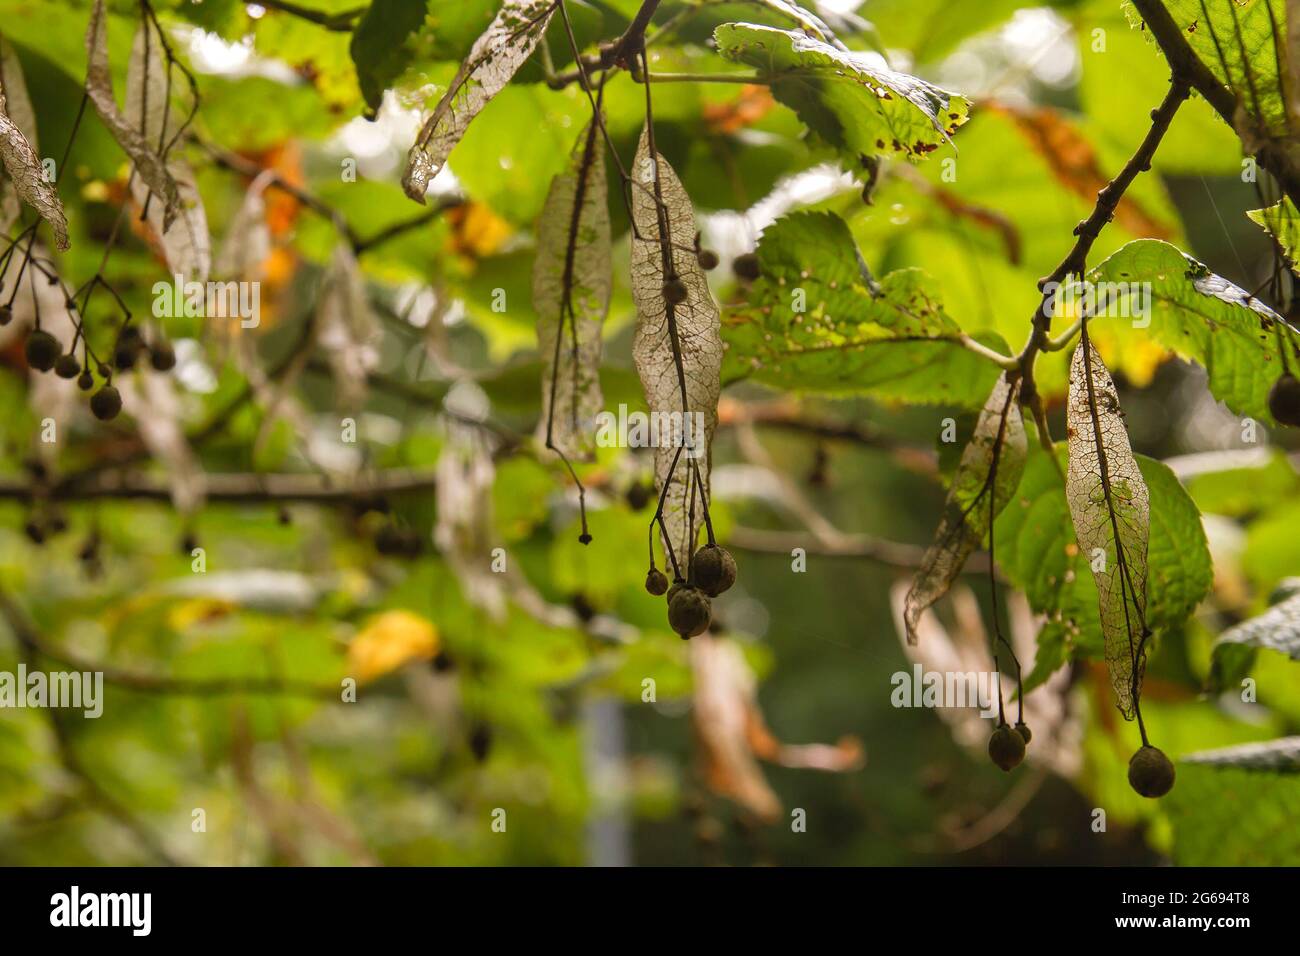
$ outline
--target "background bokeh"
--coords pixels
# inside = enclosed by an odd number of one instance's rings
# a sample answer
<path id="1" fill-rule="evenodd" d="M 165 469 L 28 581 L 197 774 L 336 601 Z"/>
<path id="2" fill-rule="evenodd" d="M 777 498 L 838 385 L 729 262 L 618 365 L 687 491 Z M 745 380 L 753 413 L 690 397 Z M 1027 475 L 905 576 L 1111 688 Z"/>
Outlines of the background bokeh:
<path id="1" fill-rule="evenodd" d="M 738 585 L 716 603 L 716 644 L 741 651 L 739 672 L 707 675 L 743 730 L 724 739 L 695 725 L 705 663 L 667 628 L 662 601 L 644 594 L 649 455 L 611 447 L 583 466 L 593 543 L 578 544 L 576 497 L 564 470 L 532 440 L 542 400 L 530 286 L 536 217 L 590 110 L 579 88 L 548 89 L 539 56 L 474 121 L 421 211 L 398 186 L 406 147 L 498 4 L 484 0 L 365 3 L 158 0 L 152 7 L 199 83 L 200 111 L 180 152 L 194 170 L 217 250 L 257 250 L 263 322 L 253 331 L 182 317 L 161 320 L 179 358 L 175 372 L 112 423 L 96 422 L 76 395 L 52 394 L 22 359 L 23 299 L 0 336 L 0 583 L 9 627 L 0 629 L 0 672 L 37 659 L 53 670 L 96 661 L 108 672 L 104 714 L 0 709 L 0 863 L 15 864 L 977 864 L 1300 863 L 1295 776 L 1179 765 L 1179 784 L 1165 801 L 1142 801 L 1124 781 L 1138 732 L 1115 711 L 1103 665 L 1074 660 L 1043 690 L 1062 736 L 1034 742 L 1027 764 L 1008 776 L 989 763 L 969 724 L 891 704 L 892 675 L 911 669 L 890 596 L 933 533 L 960 445 L 939 440 L 946 418 L 967 438 L 976 410 L 727 385 L 714 452 L 715 522 L 739 564 Z M 725 308 L 747 296 L 728 266 L 782 213 L 812 207 L 843 216 L 874 274 L 919 266 L 961 328 L 1021 346 L 1039 298 L 1035 284 L 1069 250 L 1072 229 L 1142 138 L 1169 79 L 1162 56 L 1116 0 L 1049 3 L 839 0 L 814 6 L 853 50 L 966 95 L 973 115 L 954 142 L 918 163 L 886 160 L 872 199 L 762 86 L 656 83 L 656 138 L 695 201 L 702 243 L 723 259 L 709 279 Z M 1135 450 L 1173 463 L 1203 515 L 1216 568 L 1212 593 L 1185 626 L 1159 636 L 1148 670 L 1145 720 L 1171 757 L 1300 733 L 1300 666 L 1271 650 L 1252 661 L 1258 701 L 1209 682 L 1215 636 L 1267 607 L 1274 588 L 1300 571 L 1295 430 L 1260 428 L 1254 442 L 1206 389 L 1205 374 L 1134 330 L 1097 330 L 1096 340 L 1117 378 Z M 1166 239 L 1280 311 L 1291 305 L 1270 237 L 1244 214 L 1277 199 L 1268 182 L 1243 181 L 1241 143 L 1195 96 L 1093 250 L 1094 264 L 1135 238 Z M 38 121 L 41 156 L 62 156 L 81 102 L 88 2 L 0 0 L 0 32 L 20 62 Z M 96 272 L 120 211 L 133 212 L 126 159 L 90 111 L 58 176 L 73 245 L 51 261 L 74 289 Z M 365 348 L 365 397 L 345 407 L 329 350 L 304 348 L 334 248 L 352 238 L 379 333 Z M 739 20 L 788 26 L 769 3 L 665 1 L 656 21 L 676 23 L 652 55 L 652 71 L 735 70 L 707 47 L 714 25 Z M 607 409 L 646 407 L 633 366 L 626 214 L 611 188 L 615 280 L 601 375 Z M 155 237 L 131 214 L 104 272 L 135 315 L 149 316 L 154 283 L 168 278 Z M 626 163 L 643 123 L 643 88 L 622 75 L 605 90 L 609 132 Z M 581 43 L 618 36 L 639 4 L 628 0 L 570 0 Z M 246 476 L 245 499 L 180 511 L 167 498 L 195 491 L 187 461 L 211 475 Z M 110 58 L 121 90 L 140 7 L 110 2 Z M 1053 432 L 1061 439 L 1068 350 L 1039 361 Z M 120 318 L 105 295 L 85 315 L 91 340 L 110 353 Z M 318 482 L 323 501 L 279 500 L 275 482 L 287 474 Z M 260 169 L 276 175 L 251 228 L 238 214 Z M 788 766 L 779 744 L 821 743 L 822 770 Z M 71 474 L 99 490 L 47 501 L 42 492 Z M 989 618 L 987 578 L 972 574 L 959 590 Z M 955 642 L 973 623 L 945 601 L 938 614 Z M 397 528 L 420 553 L 380 553 L 376 540 Z M 153 499 L 111 492 L 120 475 L 163 490 Z M 557 71 L 573 64 L 556 23 L 546 38 Z M 187 447 L 142 438 L 150 420 Z M 774 821 L 756 811 L 768 786 L 780 808 Z M 357 680 L 356 702 L 338 700 L 344 678 Z M 806 571 L 792 571 L 791 547 L 806 548 Z M 40 440 L 51 415 L 59 438 Z"/>

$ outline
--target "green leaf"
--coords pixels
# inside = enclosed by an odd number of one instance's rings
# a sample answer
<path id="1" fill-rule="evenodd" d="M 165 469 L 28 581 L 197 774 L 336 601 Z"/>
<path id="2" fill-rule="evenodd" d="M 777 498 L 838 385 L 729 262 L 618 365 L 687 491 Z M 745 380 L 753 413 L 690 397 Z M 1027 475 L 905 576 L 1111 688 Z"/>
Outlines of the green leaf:
<path id="1" fill-rule="evenodd" d="M 1031 444 L 1029 460 L 1017 494 L 994 523 L 998 565 L 1004 575 L 1025 594 L 1033 610 L 1048 617 L 1039 637 L 1039 661 L 1026 683 L 1026 692 L 1045 680 L 1055 668 L 1045 669 L 1068 659 L 1102 657 L 1103 643 L 1098 616 L 1098 593 L 1085 555 L 1081 554 L 1070 519 L 1063 478 L 1046 454 Z M 1137 464 L 1150 494 L 1151 506 L 1147 558 L 1147 622 L 1156 637 L 1183 624 L 1211 589 L 1213 568 L 1205 535 L 1196 506 L 1167 464 L 1137 454 Z M 1061 465 L 1065 464 L 1065 445 L 1056 449 Z"/>
<path id="2" fill-rule="evenodd" d="M 994 27 L 1008 19 L 1023 4 L 1018 0 L 987 0 L 977 3 L 953 3 L 948 0 L 872 0 L 862 12 L 870 19 L 889 48 L 909 50 L 915 63 L 931 63 L 943 57 L 968 38 Z"/>
<path id="3" fill-rule="evenodd" d="M 1300 735 L 1265 742 L 1249 743 L 1190 754 L 1182 758 L 1182 762 L 1217 767 L 1232 767 L 1258 771 L 1262 770 L 1283 773 L 1300 773 Z"/>
<path id="4" fill-rule="evenodd" d="M 774 386 L 816 392 L 869 391 L 883 397 L 918 403 L 947 403 L 976 408 L 982 405 L 1001 371 L 995 363 L 961 346 L 961 330 L 935 299 L 929 277 L 913 268 L 889 273 L 875 289 L 846 224 L 834 214 L 804 212 L 786 216 L 765 230 L 758 247 L 761 277 L 752 285 L 745 303 L 730 311 L 723 325 L 727 347 L 723 377 L 728 381 L 747 376 Z M 990 341 L 992 347 L 1006 349 L 1005 343 Z"/>
<path id="5" fill-rule="evenodd" d="M 261 76 L 244 76 L 238 77 L 208 76 L 203 78 L 202 107 L 197 119 L 216 142 L 238 143 L 242 149 L 264 150 L 290 137 L 324 137 L 334 128 L 337 119 L 321 108 L 320 96 L 308 85 L 291 85 Z"/>
<path id="6" fill-rule="evenodd" d="M 1294 809 L 1300 799 L 1300 739 L 1293 737 L 1262 744 L 1246 744 L 1191 756 L 1179 762 L 1177 784 L 1162 803 L 1174 826 L 1174 862 L 1186 866 L 1246 866 L 1293 865 L 1300 856 L 1300 830 L 1294 826 Z"/>
<path id="7" fill-rule="evenodd" d="M 1288 259 L 1295 265 L 1300 260 L 1296 253 L 1300 246 L 1300 212 L 1289 197 L 1285 197 L 1274 205 L 1255 210 L 1248 211 L 1247 215 L 1275 239 Z"/>
<path id="8" fill-rule="evenodd" d="M 1221 634 L 1214 644 L 1212 656 L 1211 685 L 1218 690 L 1237 683 L 1251 670 L 1257 649 L 1264 648 L 1286 654 L 1292 661 L 1300 661 L 1300 594 L 1293 593 L 1263 613 L 1231 628 Z M 1292 579 L 1295 583 L 1300 583 L 1300 579 Z"/>
<path id="9" fill-rule="evenodd" d="M 1130 155 L 1151 127 L 1147 108 L 1159 103 L 1169 88 L 1170 66 L 1147 32 L 1128 22 L 1115 0 L 1092 0 L 1074 13 L 1078 52 L 1082 69 L 1078 89 L 1082 109 L 1099 138 Z M 1241 146 L 1230 126 L 1226 125 L 1204 98 L 1195 95 L 1182 104 L 1169 126 L 1153 159 L 1153 168 L 1159 172 L 1192 175 L 1241 173 Z"/>
<path id="10" fill-rule="evenodd" d="M 413 51 L 407 42 L 423 23 L 427 12 L 428 0 L 373 0 L 354 30 L 349 49 L 357 71 L 358 82 L 365 101 L 373 110 L 379 108 L 384 91 L 400 76 L 412 59 Z"/>
<path id="11" fill-rule="evenodd" d="M 1285 320 L 1258 300 L 1168 243 L 1155 240 L 1136 240 L 1123 247 L 1089 274 L 1089 281 L 1127 283 L 1129 301 L 1118 304 L 1135 306 L 1129 311 L 1138 315 L 1136 305 L 1145 299 L 1144 283 L 1150 283 L 1150 336 L 1180 356 L 1196 361 L 1207 369 L 1211 393 L 1236 412 L 1272 424 L 1267 402 L 1268 391 L 1282 370 L 1279 354 L 1279 339 L 1300 355 L 1300 333 L 1288 325 Z"/>
<path id="12" fill-rule="evenodd" d="M 1278 449 L 1258 449 L 1247 451 L 1208 452 L 1186 458 L 1180 470 L 1191 496 L 1202 513 L 1211 513 L 1231 517 L 1241 517 L 1255 514 L 1288 501 L 1300 490 L 1300 477 L 1284 452 Z M 1200 467 L 1198 462 L 1205 462 L 1207 467 Z"/>
<path id="13" fill-rule="evenodd" d="M 559 94 L 538 85 L 509 85 L 492 99 L 469 127 L 449 162 L 458 180 L 470 196 L 489 205 L 493 211 L 511 223 L 531 226 L 541 212 L 552 176 L 567 170 L 573 138 L 590 117 L 590 105 L 576 85 Z"/>
<path id="14" fill-rule="evenodd" d="M 1289 574 L 1300 568 L 1300 535 L 1296 535 L 1296 528 L 1300 526 L 1300 501 L 1293 498 L 1255 518 L 1248 527 L 1241 568 L 1262 593 L 1274 588 Z"/>
<path id="15" fill-rule="evenodd" d="M 1263 0 L 1240 2 L 1215 2 L 1211 0 L 1161 0 L 1171 17 L 1180 28 L 1188 45 L 1213 74 L 1232 90 L 1239 105 L 1233 124 L 1253 153 L 1262 137 L 1285 139 L 1291 135 L 1278 65 L 1286 56 L 1286 4 Z M 1130 1 L 1126 0 L 1125 9 L 1131 23 L 1140 23 L 1142 19 Z"/>
<path id="16" fill-rule="evenodd" d="M 863 157 L 894 152 L 916 159 L 949 142 L 949 136 L 969 118 L 969 104 L 964 97 L 942 90 L 913 76 L 878 67 L 864 55 L 846 52 L 800 33 L 750 24 L 733 23 L 719 26 L 714 35 L 721 56 L 753 66 L 770 79 L 774 98 L 791 108 L 820 139 L 839 152 L 848 170 L 860 170 Z"/>
<path id="17" fill-rule="evenodd" d="M 983 407 L 971 441 L 967 444 L 949 490 L 942 518 L 933 543 L 925 553 L 906 598 L 904 615 L 909 643 L 916 643 L 916 625 L 921 613 L 947 592 L 971 553 L 987 536 L 994 519 L 1012 497 L 1024 472 L 1027 450 L 1027 439 L 1019 407 L 1019 382 L 1011 384 L 1003 374 Z"/>

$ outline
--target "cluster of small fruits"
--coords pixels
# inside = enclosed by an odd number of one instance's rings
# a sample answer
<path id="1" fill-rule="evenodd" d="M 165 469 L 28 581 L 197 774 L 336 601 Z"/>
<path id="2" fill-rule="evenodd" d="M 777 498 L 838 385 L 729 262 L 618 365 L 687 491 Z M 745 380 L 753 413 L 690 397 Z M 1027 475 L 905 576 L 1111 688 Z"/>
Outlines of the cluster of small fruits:
<path id="1" fill-rule="evenodd" d="M 121 412 L 122 400 L 119 391 L 112 383 L 113 371 L 129 371 L 147 354 L 152 367 L 159 371 L 168 371 L 177 364 L 173 345 L 160 333 L 147 343 L 138 327 L 127 324 L 120 332 L 114 351 L 113 364 L 97 363 L 97 372 L 104 383 L 90 398 L 90 409 L 97 419 L 105 421 L 115 418 Z M 53 371 L 59 378 L 76 380 L 81 391 L 91 391 L 95 386 L 95 377 L 91 370 L 89 354 L 84 360 L 78 359 L 73 351 L 64 352 L 62 345 L 54 335 L 38 327 L 28 333 L 24 349 L 27 362 L 31 369 L 43 373 Z M 0 324 L 5 324 L 12 315 L 7 307 L 0 307 Z"/>
<path id="2" fill-rule="evenodd" d="M 710 626 L 712 618 L 711 600 L 731 588 L 736 581 L 737 571 L 735 560 L 729 552 L 711 541 L 696 551 L 690 560 L 687 580 L 677 579 L 670 585 L 666 574 L 652 565 L 647 574 L 645 588 L 653 596 L 666 596 L 669 626 L 685 640 L 701 634 Z"/>

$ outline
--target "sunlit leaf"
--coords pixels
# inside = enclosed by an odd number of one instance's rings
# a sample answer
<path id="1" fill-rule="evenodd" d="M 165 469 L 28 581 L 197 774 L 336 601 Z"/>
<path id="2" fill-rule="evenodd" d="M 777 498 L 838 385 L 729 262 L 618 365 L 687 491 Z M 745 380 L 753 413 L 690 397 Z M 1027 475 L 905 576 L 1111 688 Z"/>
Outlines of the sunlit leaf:
<path id="1" fill-rule="evenodd" d="M 722 24 L 714 33 L 719 53 L 730 59 L 749 64 L 770 80 L 774 97 L 791 108 L 817 136 L 841 154 L 848 170 L 860 171 L 862 157 L 895 152 L 916 159 L 949 142 L 951 135 L 968 119 L 969 105 L 966 100 L 910 75 L 889 70 L 863 54 L 847 52 L 801 33 L 750 24 Z"/>
<path id="2" fill-rule="evenodd" d="M 1151 323 L 1147 332 L 1163 346 L 1206 367 L 1211 392 L 1234 411 L 1270 423 L 1267 398 L 1270 387 L 1283 370 L 1278 351 L 1285 346 L 1295 361 L 1300 360 L 1300 334 L 1272 309 L 1169 244 L 1154 240 L 1140 240 L 1130 243 L 1100 264 L 1087 277 L 1094 283 L 1115 283 L 1111 296 L 1112 311 L 1128 312 L 1133 318 L 1101 319 L 1096 323 L 1104 327 L 1113 322 Z M 1137 306 L 1144 301 L 1150 306 L 1147 315 Z M 1117 333 L 1123 335 L 1123 326 L 1116 325 Z"/>
<path id="3" fill-rule="evenodd" d="M 1290 594 L 1264 612 L 1224 631 L 1217 639 L 1213 649 L 1212 680 L 1215 687 L 1222 688 L 1234 685 L 1248 672 L 1258 649 L 1271 650 L 1285 655 L 1294 661 L 1300 661 L 1300 579 L 1292 579 Z"/>
<path id="4" fill-rule="evenodd" d="M 1105 647 L 1098 616 L 1098 591 L 1090 569 L 1092 555 L 1082 552 L 1076 540 L 1062 473 L 1036 445 L 1031 445 L 1024 477 L 1012 501 L 997 518 L 995 530 L 999 571 L 1026 594 L 1032 609 L 1046 618 L 1039 636 L 1039 658 L 1026 686 L 1036 686 L 1067 659 L 1105 658 Z M 1158 636 L 1181 626 L 1210 591 L 1213 573 L 1210 554 L 1198 509 L 1171 469 L 1163 463 L 1140 455 L 1135 457 L 1150 494 L 1151 510 L 1148 561 L 1147 624 Z M 1058 460 L 1066 465 L 1066 444 L 1058 444 Z M 1052 652 L 1044 656 L 1044 645 Z"/>
<path id="5" fill-rule="evenodd" d="M 950 403 L 977 408 L 985 401 L 999 374 L 997 365 L 961 346 L 962 331 L 936 300 L 929 277 L 915 269 L 897 270 L 874 284 L 844 222 L 833 214 L 800 212 L 782 218 L 765 230 L 757 250 L 761 274 L 741 304 L 728 310 L 724 328 L 727 346 L 724 376 L 729 381 L 744 377 L 785 388 L 818 392 L 865 392 L 916 403 Z M 991 337 L 992 347 L 1005 349 L 1005 344 Z"/>

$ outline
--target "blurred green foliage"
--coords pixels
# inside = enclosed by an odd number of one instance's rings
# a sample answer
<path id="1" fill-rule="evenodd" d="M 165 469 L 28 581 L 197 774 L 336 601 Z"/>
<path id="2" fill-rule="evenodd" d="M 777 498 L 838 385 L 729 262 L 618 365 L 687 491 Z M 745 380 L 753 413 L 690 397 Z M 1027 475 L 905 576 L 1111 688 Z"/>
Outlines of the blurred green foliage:
<path id="1" fill-rule="evenodd" d="M 958 422 L 958 451 L 997 369 L 954 345 L 937 364 L 902 355 L 904 386 L 879 388 L 876 364 L 811 361 L 787 375 L 744 368 L 777 335 L 795 343 L 876 335 L 855 308 L 886 310 L 916 282 L 934 325 L 1010 353 L 1024 342 L 1039 292 L 1101 188 L 1137 146 L 1169 81 L 1163 57 L 1114 0 L 1030 4 L 869 0 L 852 14 L 820 11 L 850 51 L 965 94 L 972 119 L 922 162 L 887 159 L 868 205 L 849 149 L 754 85 L 653 83 L 656 134 L 725 263 L 712 276 L 734 374 L 713 456 L 719 540 L 735 543 L 741 578 L 716 611 L 761 682 L 757 701 L 774 736 L 792 742 L 861 738 L 867 766 L 837 774 L 763 764 L 785 815 L 769 827 L 710 790 L 692 710 L 692 657 L 643 588 L 649 510 L 631 500 L 650 478 L 648 455 L 608 448 L 585 465 L 592 544 L 578 545 L 576 500 L 563 468 L 530 442 L 542 402 L 529 287 L 535 218 L 591 109 L 577 84 L 551 90 L 540 54 L 479 115 L 449 160 L 463 203 L 425 219 L 397 185 L 407 143 L 498 6 L 485 0 L 304 0 L 299 4 L 159 0 L 153 5 L 201 92 L 194 140 L 184 143 L 217 244 L 230 230 L 251 178 L 211 160 L 213 148 L 275 171 L 335 212 L 337 220 L 272 189 L 266 198 L 275 251 L 264 282 L 264 325 L 236 344 L 184 316 L 162 322 L 181 347 L 179 420 L 209 474 L 314 475 L 348 414 L 360 433 L 334 480 L 356 484 L 353 500 L 213 502 L 189 516 L 160 501 L 87 494 L 47 503 L 33 474 L 85 476 L 141 451 L 137 418 L 98 423 L 77 405 L 50 446 L 19 338 L 2 329 L 0 586 L 41 641 L 48 669 L 95 661 L 108 672 L 102 718 L 27 708 L 0 710 L 0 863 L 95 864 L 188 863 L 578 864 L 617 856 L 595 823 L 625 820 L 633 863 L 1300 863 L 1285 826 L 1300 785 L 1295 773 L 1184 764 L 1168 801 L 1139 799 L 1124 779 L 1138 731 L 1117 716 L 1097 656 L 1095 589 L 1075 554 L 1063 497 L 1000 519 L 1002 573 L 1038 610 L 1065 614 L 1043 630 L 1033 685 L 1066 669 L 1060 700 L 1080 730 L 1071 774 L 1031 764 L 1007 778 L 930 711 L 890 705 L 891 675 L 912 668 L 893 625 L 889 588 L 908 571 L 864 556 L 809 553 L 804 574 L 757 533 L 806 532 L 772 483 L 787 482 L 832 528 L 923 546 L 936 525 L 955 448 L 939 439 L 946 420 Z M 1235 685 L 1208 692 L 1215 636 L 1266 608 L 1275 585 L 1300 572 L 1295 435 L 1263 427 L 1269 368 L 1255 355 L 1215 363 L 1211 346 L 1175 349 L 1210 369 L 1170 360 L 1173 331 L 1097 328 L 1097 344 L 1115 373 L 1153 499 L 1152 608 L 1166 608 L 1147 674 L 1146 722 L 1171 757 L 1300 733 L 1300 665 L 1267 650 L 1252 661 L 1253 703 Z M 1267 234 L 1243 214 L 1278 200 L 1242 177 L 1241 144 L 1205 103 L 1193 97 L 1094 248 L 1091 266 L 1121 264 L 1168 241 L 1246 290 L 1265 289 L 1275 261 Z M 512 576 L 500 615 L 473 601 L 461 561 L 435 549 L 433 483 L 368 508 L 365 487 L 398 469 L 432 475 L 450 442 L 444 398 L 465 389 L 486 399 L 493 434 L 508 437 L 483 498 Z M 290 356 L 310 322 L 341 221 L 351 229 L 383 333 L 365 407 L 340 410 L 328 368 L 309 361 L 291 381 L 292 420 L 254 390 L 234 352 L 247 344 L 263 370 Z M 37 115 L 42 156 L 62 156 L 81 103 L 87 1 L 0 0 L 0 32 L 16 49 Z M 95 274 L 126 198 L 127 161 L 93 111 L 85 112 L 58 180 L 73 244 L 52 261 L 73 288 Z M 652 72 L 714 73 L 737 69 L 712 49 L 713 28 L 735 20 L 791 30 L 777 4 L 664 1 L 654 22 L 674 27 L 651 47 Z M 614 187 L 615 279 L 601 380 L 608 409 L 646 407 L 632 365 L 626 212 Z M 343 697 L 366 629 L 394 610 L 430 623 L 436 644 Z M 143 227 L 124 229 L 104 272 L 133 314 L 145 316 L 166 269 Z M 843 327 L 785 328 L 763 309 L 802 274 L 824 282 L 819 301 Z M 608 135 L 626 161 L 644 121 L 644 87 L 618 74 L 603 94 Z M 640 5 L 632 0 L 570 0 L 574 32 L 585 47 L 621 34 Z M 1272 451 L 1179 471 L 1158 460 L 1249 447 L 1237 414 L 1257 414 Z M 110 58 L 121 89 L 140 6 L 111 0 Z M 1069 351 L 1040 357 L 1038 380 L 1059 440 Z M 1177 275 L 1171 297 L 1220 332 L 1244 311 L 1196 293 Z M 615 706 L 622 753 L 595 754 L 592 700 Z M 119 320 L 105 295 L 86 316 L 91 345 L 110 355 Z M 375 535 L 386 524 L 414 531 L 424 548 L 414 559 L 377 553 Z M 987 818 L 1027 786 L 1036 793 L 1005 828 L 973 840 Z M 0 636 L 0 672 L 31 661 L 14 621 Z M 740 283 L 725 264 L 756 245 L 766 270 L 757 284 Z M 571 69 L 573 55 L 557 16 L 544 42 L 553 70 Z M 1020 494 L 1031 503 L 1056 474 L 1037 448 Z M 68 529 L 36 545 L 23 526 L 56 511 Z M 736 427 L 748 407 L 842 428 L 797 428 L 782 418 Z M 167 466 L 138 456 L 125 469 L 166 485 Z M 891 294 L 875 300 L 858 281 L 857 254 Z M 250 691 L 247 684 L 289 680 L 314 692 Z M 824 187 L 804 194 L 788 185 L 802 174 Z M 791 830 L 791 809 L 807 810 L 807 832 Z M 1263 0 L 1249 0 L 1249 28 L 1258 31 Z M 765 232 L 772 215 L 807 208 Z"/>

